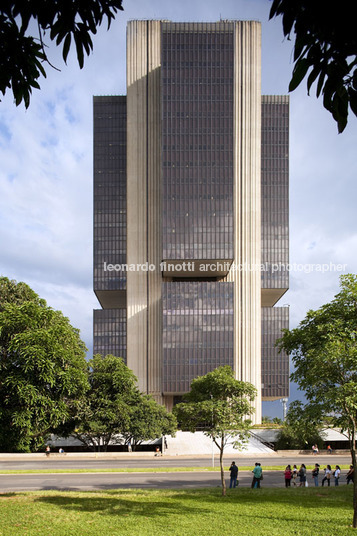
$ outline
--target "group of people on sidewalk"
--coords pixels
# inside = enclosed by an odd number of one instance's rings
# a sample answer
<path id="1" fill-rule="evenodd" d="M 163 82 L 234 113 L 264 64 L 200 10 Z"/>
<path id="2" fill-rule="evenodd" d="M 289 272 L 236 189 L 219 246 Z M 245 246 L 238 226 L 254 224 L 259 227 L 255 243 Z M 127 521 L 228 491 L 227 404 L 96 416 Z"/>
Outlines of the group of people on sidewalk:
<path id="1" fill-rule="evenodd" d="M 308 487 L 307 472 L 306 466 L 303 462 L 299 469 L 295 463 L 292 468 L 291 465 L 287 465 L 284 471 L 285 487 L 297 486 L 302 487 Z M 335 469 L 331 469 L 331 465 L 327 465 L 324 469 L 324 475 L 321 481 L 323 487 L 326 481 L 328 486 L 333 478 L 335 486 L 339 486 L 339 480 L 341 476 L 341 469 L 339 465 L 335 465 Z M 260 463 L 256 462 L 253 471 L 253 479 L 251 484 L 251 488 L 260 488 L 260 483 L 263 478 L 262 468 Z M 233 460 L 229 468 L 230 474 L 230 488 L 235 488 L 238 484 L 238 467 Z M 311 474 L 315 486 L 319 486 L 320 465 L 316 462 Z M 352 464 L 350 467 L 346 475 L 347 483 L 354 482 L 354 469 Z"/>
<path id="2" fill-rule="evenodd" d="M 292 482 L 294 486 L 307 487 L 308 485 L 306 465 L 302 463 L 299 469 L 294 464 L 292 469 L 290 464 L 287 466 L 284 472 L 285 486 L 290 487 Z M 331 469 L 331 465 L 327 465 L 324 471 L 324 476 L 322 479 L 321 484 L 323 487 L 326 481 L 329 487 L 332 477 L 334 480 L 335 486 L 339 486 L 339 481 L 341 474 L 341 470 L 339 465 L 336 465 L 334 470 Z M 319 486 L 319 481 L 320 465 L 316 462 L 311 474 L 315 486 Z M 354 469 L 352 464 L 346 476 L 347 480 L 347 484 L 354 481 Z M 298 480 L 300 484 L 297 484 Z"/>

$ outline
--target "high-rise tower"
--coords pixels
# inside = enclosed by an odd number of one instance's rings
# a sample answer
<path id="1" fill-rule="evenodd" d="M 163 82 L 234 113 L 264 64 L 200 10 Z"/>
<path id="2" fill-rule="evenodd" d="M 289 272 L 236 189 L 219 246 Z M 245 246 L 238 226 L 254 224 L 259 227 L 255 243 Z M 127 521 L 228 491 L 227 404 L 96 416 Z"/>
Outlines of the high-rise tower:
<path id="1" fill-rule="evenodd" d="M 260 24 L 256 22 L 224 21 L 216 23 L 178 23 L 159 21 L 131 21 L 127 31 L 127 97 L 94 97 L 94 288 L 102 307 L 94 316 L 94 352 L 120 354 L 138 377 L 140 387 L 170 408 L 180 396 L 189 390 L 192 379 L 222 365 L 230 365 L 239 379 L 253 383 L 257 387 L 256 422 L 261 419 L 261 397 L 278 398 L 288 395 L 288 356 L 276 354 L 274 343 L 282 327 L 287 327 L 289 309 L 273 307 L 288 287 L 288 272 L 283 268 L 288 259 L 288 97 L 262 97 L 260 83 Z"/>

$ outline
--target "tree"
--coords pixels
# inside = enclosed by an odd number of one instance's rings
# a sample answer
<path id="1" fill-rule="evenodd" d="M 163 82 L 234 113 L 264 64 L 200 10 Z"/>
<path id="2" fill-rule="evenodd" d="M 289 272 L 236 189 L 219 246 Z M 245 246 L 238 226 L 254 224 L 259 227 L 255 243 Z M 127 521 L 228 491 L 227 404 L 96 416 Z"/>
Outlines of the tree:
<path id="1" fill-rule="evenodd" d="M 7 89 L 12 88 L 16 106 L 23 101 L 27 109 L 29 105 L 32 88 L 40 89 L 38 79 L 42 76 L 46 77 L 44 63 L 50 64 L 46 51 L 45 37 L 55 42 L 57 47 L 62 44 L 62 54 L 64 62 L 66 62 L 72 43 L 75 44 L 79 66 L 83 67 L 85 54 L 89 55 L 93 49 L 92 34 L 96 34 L 97 29 L 106 18 L 108 29 L 118 10 L 123 10 L 122 0 L 50 0 L 29 0 L 25 2 L 18 0 L 11 1 L 2 0 L 0 10 L 0 90 L 4 96 Z M 29 35 L 35 26 L 37 30 L 37 36 Z"/>
<path id="2" fill-rule="evenodd" d="M 272 420 L 272 423 L 276 425 L 282 425 L 283 423 L 282 419 L 278 417 L 274 417 Z"/>
<path id="3" fill-rule="evenodd" d="M 296 329 L 284 331 L 283 336 L 277 343 L 279 348 L 291 354 L 295 368 L 292 378 L 306 394 L 308 405 L 313 406 L 323 416 L 329 416 L 333 424 L 347 431 L 348 435 L 353 466 L 357 471 L 356 460 L 356 447 L 355 438 L 357 422 L 357 275 L 341 275 L 340 282 L 341 290 L 330 303 L 324 305 L 316 311 L 309 311 L 304 319 Z M 357 479 L 355 479 L 353 504 L 354 508 L 353 527 L 357 529 Z"/>
<path id="4" fill-rule="evenodd" d="M 151 440 L 166 434 L 174 434 L 176 430 L 176 419 L 150 397 L 141 393 L 136 384 L 137 380 L 134 374 L 125 364 L 121 358 L 110 355 L 105 356 L 95 355 L 88 365 L 88 376 L 90 389 L 79 405 L 76 417 L 76 427 L 73 435 L 89 448 L 96 450 L 106 450 L 112 440 L 131 443 L 135 446 L 145 440 Z"/>
<path id="5" fill-rule="evenodd" d="M 319 407 L 311 405 L 304 406 L 301 401 L 294 401 L 290 405 L 284 422 L 278 434 L 276 445 L 276 449 L 289 449 L 293 450 L 298 449 L 306 449 L 315 444 L 320 448 L 322 448 L 324 440 L 322 436 L 321 429 L 323 425 L 323 421 Z"/>
<path id="6" fill-rule="evenodd" d="M 154 440 L 165 435 L 169 435 L 174 436 L 177 429 L 177 423 L 176 419 L 172 413 L 167 412 L 165 408 L 157 403 L 151 396 L 140 394 L 132 409 L 129 428 L 124 434 L 126 444 L 131 444 L 134 448 L 144 441 Z"/>
<path id="7" fill-rule="evenodd" d="M 22 282 L 18 282 L 14 280 L 9 280 L 8 278 L 1 276 L 0 279 L 0 311 L 6 303 L 20 304 L 26 301 L 31 301 L 36 303 L 40 305 L 46 306 L 46 302 L 37 295 L 26 283 Z"/>
<path id="8" fill-rule="evenodd" d="M 73 405 L 76 399 L 86 391 L 87 386 L 85 353 L 86 349 L 79 336 L 79 331 L 71 326 L 68 319 L 59 311 L 53 310 L 24 283 L 17 283 L 1 277 L 0 285 L 0 451 L 31 451 L 41 448 L 49 433 L 54 433 L 69 420 Z"/>
<path id="9" fill-rule="evenodd" d="M 355 28 L 354 5 L 350 0 L 343 0 L 337 4 L 333 2 L 326 2 L 322 0 L 273 0 L 270 12 L 270 19 L 276 16 L 282 16 L 283 30 L 284 36 L 290 38 L 292 33 L 295 32 L 294 55 L 294 68 L 288 91 L 295 90 L 310 70 L 307 80 L 307 88 L 309 92 L 313 83 L 317 81 L 316 93 L 318 98 L 322 93 L 324 107 L 330 112 L 337 123 L 339 132 L 343 131 L 347 125 L 349 108 L 357 116 L 357 36 Z"/>
<path id="10" fill-rule="evenodd" d="M 126 366 L 122 359 L 111 355 L 103 357 L 97 354 L 88 363 L 88 378 L 90 389 L 84 398 L 80 401 L 75 420 L 77 424 L 73 435 L 88 447 L 94 450 L 106 450 L 111 440 L 129 428 L 131 411 L 135 400 L 139 394 L 136 385 L 136 378 L 132 371 Z"/>
<path id="11" fill-rule="evenodd" d="M 249 383 L 235 380 L 232 370 L 229 366 L 222 366 L 207 374 L 193 380 L 191 384 L 191 390 L 185 397 L 185 402 L 178 404 L 174 407 L 174 413 L 178 420 L 179 427 L 194 432 L 198 428 L 203 429 L 204 433 L 209 436 L 219 449 L 222 490 L 222 495 L 226 495 L 226 486 L 224 476 L 223 457 L 224 449 L 228 442 L 233 442 L 237 448 L 247 440 L 251 422 L 248 418 L 252 413 L 251 403 L 256 395 L 256 388 Z"/>

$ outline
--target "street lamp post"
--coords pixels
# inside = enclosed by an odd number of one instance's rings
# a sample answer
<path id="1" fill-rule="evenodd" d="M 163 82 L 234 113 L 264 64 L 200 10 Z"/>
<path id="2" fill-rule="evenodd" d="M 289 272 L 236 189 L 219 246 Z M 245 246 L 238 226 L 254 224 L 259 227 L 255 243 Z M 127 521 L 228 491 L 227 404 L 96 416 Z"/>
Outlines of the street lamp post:
<path id="1" fill-rule="evenodd" d="M 283 421 L 285 421 L 287 412 L 287 406 L 288 398 L 282 398 L 281 400 L 283 407 Z"/>

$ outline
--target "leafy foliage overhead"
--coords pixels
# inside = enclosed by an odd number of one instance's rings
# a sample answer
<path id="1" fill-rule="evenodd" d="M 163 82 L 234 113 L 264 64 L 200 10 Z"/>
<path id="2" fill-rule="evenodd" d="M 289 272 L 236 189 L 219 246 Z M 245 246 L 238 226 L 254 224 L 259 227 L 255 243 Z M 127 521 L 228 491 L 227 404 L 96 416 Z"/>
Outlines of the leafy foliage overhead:
<path id="1" fill-rule="evenodd" d="M 290 92 L 295 90 L 306 76 L 308 93 L 315 81 L 317 98 L 323 94 L 323 105 L 330 112 L 337 123 L 339 132 L 343 131 L 347 125 L 349 108 L 357 116 L 357 38 L 354 3 L 349 0 L 342 0 L 338 3 L 321 0 L 273 0 L 269 17 L 282 16 L 283 29 L 284 35 L 290 38 L 293 32 L 295 34 L 294 55 L 294 68 L 289 87 Z"/>
<path id="2" fill-rule="evenodd" d="M 29 0 L 25 1 L 21 0 L 10 1 L 2 0 L 0 8 L 0 90 L 4 96 L 8 88 L 12 88 L 16 106 L 23 101 L 27 109 L 29 105 L 32 88 L 40 89 L 38 79 L 42 76 L 46 77 L 44 62 L 50 64 L 47 56 L 45 41 L 48 38 L 58 46 L 62 45 L 62 56 L 66 63 L 72 43 L 74 43 L 80 68 L 83 67 L 85 54 L 89 55 L 93 49 L 93 44 L 91 35 L 96 34 L 97 28 L 106 19 L 109 28 L 118 10 L 122 10 L 122 0 Z M 36 27 L 37 36 L 31 35 Z"/>

